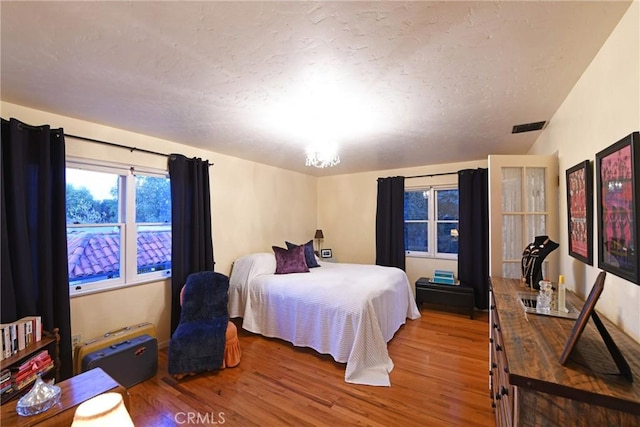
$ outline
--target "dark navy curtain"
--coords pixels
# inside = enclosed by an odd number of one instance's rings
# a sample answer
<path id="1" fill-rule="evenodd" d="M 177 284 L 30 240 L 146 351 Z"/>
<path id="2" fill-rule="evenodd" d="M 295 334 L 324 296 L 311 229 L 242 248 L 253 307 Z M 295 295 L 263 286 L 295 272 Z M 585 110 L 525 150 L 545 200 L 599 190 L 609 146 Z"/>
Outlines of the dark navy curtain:
<path id="1" fill-rule="evenodd" d="M 168 166 L 171 184 L 172 214 L 172 239 L 171 332 L 173 333 L 179 324 L 180 314 L 180 292 L 189 274 L 201 271 L 214 271 L 214 261 L 212 240 L 209 174 L 209 163 L 198 158 L 187 159 L 184 155 L 173 154 L 169 157 Z"/>
<path id="2" fill-rule="evenodd" d="M 488 309 L 489 277 L 489 221 L 488 198 L 488 169 L 474 169 L 462 170 L 458 172 L 459 208 L 458 275 L 460 282 L 473 287 L 476 307 L 480 309 Z"/>
<path id="3" fill-rule="evenodd" d="M 63 129 L 52 129 L 47 125 L 32 127 L 14 119 L 2 120 L 1 137 L 1 231 L 1 319 L 2 323 L 13 322 L 25 316 L 37 315 L 42 317 L 43 328 L 49 332 L 58 327 L 61 335 L 60 350 L 60 378 L 64 379 L 72 376 L 72 361 L 69 286 L 68 281 L 66 234 L 65 145 Z"/>
<path id="4" fill-rule="evenodd" d="M 397 267 L 405 270 L 404 220 L 404 177 L 400 176 L 398 177 L 378 178 L 377 208 L 376 215 L 376 265 Z"/>

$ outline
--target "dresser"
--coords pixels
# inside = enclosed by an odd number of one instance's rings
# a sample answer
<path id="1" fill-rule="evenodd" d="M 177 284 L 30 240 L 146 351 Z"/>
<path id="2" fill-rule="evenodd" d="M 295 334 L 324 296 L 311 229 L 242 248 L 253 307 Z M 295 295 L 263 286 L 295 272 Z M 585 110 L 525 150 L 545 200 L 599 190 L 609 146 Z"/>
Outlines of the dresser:
<path id="1" fill-rule="evenodd" d="M 618 370 L 592 320 L 588 322 L 565 367 L 558 362 L 576 320 L 530 314 L 526 314 L 517 294 L 527 291 L 520 280 L 491 277 L 489 326 L 490 358 L 489 377 L 491 400 L 498 426 L 640 426 L 640 344 L 626 335 L 604 317 L 600 316 L 608 331 L 630 366 L 634 381 L 630 382 L 618 374 Z M 583 301 L 567 290 L 567 302 L 578 308 L 582 307 Z"/>

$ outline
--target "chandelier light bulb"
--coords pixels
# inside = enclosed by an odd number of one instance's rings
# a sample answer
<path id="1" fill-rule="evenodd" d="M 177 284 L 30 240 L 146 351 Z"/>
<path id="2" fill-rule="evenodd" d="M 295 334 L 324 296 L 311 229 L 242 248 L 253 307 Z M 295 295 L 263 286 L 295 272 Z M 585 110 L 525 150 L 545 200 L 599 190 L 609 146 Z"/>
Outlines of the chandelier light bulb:
<path id="1" fill-rule="evenodd" d="M 311 147 L 307 150 L 306 161 L 306 166 L 313 166 L 319 168 L 332 167 L 338 165 L 340 162 L 340 158 L 335 148 L 327 146 L 323 147 L 316 146 L 318 147 Z"/>

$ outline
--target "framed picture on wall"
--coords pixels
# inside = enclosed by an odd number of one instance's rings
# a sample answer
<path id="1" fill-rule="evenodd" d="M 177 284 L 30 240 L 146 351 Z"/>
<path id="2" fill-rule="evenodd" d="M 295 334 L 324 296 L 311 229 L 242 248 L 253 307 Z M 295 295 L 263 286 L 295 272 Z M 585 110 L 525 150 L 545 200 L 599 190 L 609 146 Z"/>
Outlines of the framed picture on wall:
<path id="1" fill-rule="evenodd" d="M 598 244 L 598 267 L 613 274 L 639 285 L 639 276 L 640 264 L 638 254 L 638 244 L 640 240 L 638 224 L 639 199 L 638 197 L 640 173 L 640 149 L 639 132 L 634 132 L 596 154 L 597 202 Z"/>
<path id="2" fill-rule="evenodd" d="M 332 256 L 332 249 L 322 249 L 321 252 L 321 258 L 331 258 Z"/>
<path id="3" fill-rule="evenodd" d="M 567 217 L 568 219 L 568 247 L 569 255 L 576 258 L 589 265 L 593 265 L 593 169 L 592 164 L 588 159 L 566 170 Z"/>

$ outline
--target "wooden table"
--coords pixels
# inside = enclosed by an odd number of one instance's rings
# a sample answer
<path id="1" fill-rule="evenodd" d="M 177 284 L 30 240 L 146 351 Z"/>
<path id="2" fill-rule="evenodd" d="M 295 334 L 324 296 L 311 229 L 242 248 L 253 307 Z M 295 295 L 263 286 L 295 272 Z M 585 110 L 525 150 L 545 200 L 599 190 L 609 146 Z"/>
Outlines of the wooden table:
<path id="1" fill-rule="evenodd" d="M 61 398 L 59 403 L 43 413 L 31 416 L 19 416 L 16 411 L 17 399 L 7 403 L 1 407 L 0 423 L 4 426 L 20 427 L 25 426 L 70 426 L 77 406 L 85 401 L 105 392 L 117 392 L 123 395 L 124 404 L 129 410 L 129 395 L 126 389 L 114 380 L 100 368 L 95 368 L 63 381 L 58 384 L 61 389 Z"/>
<path id="2" fill-rule="evenodd" d="M 490 371 L 491 391 L 497 424 L 501 426 L 640 426 L 640 344 L 624 333 L 604 317 L 602 319 L 608 331 L 630 366 L 633 376 L 633 383 L 616 374 L 616 366 L 592 320 L 588 322 L 567 364 L 563 367 L 559 360 L 576 320 L 525 313 L 517 294 L 526 291 L 520 280 L 492 277 L 490 300 Z M 580 309 L 584 303 L 574 293 L 567 291 L 567 302 Z"/>

